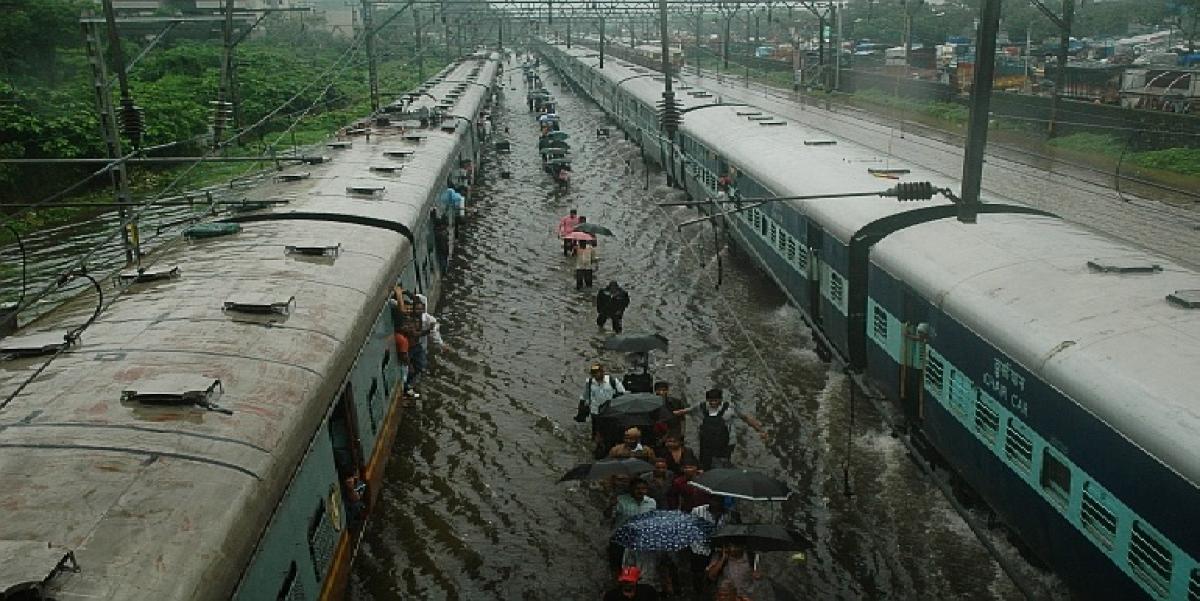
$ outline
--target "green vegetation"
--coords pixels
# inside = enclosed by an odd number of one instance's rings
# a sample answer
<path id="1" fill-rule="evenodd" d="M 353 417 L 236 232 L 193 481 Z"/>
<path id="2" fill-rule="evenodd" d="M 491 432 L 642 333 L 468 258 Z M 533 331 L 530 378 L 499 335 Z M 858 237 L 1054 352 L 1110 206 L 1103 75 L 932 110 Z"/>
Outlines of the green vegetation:
<path id="1" fill-rule="evenodd" d="M 863 103 L 906 111 L 954 125 L 964 124 L 967 120 L 969 111 L 966 106 L 955 103 L 919 101 L 899 97 L 877 89 L 869 89 L 854 94 L 852 98 Z"/>
<path id="2" fill-rule="evenodd" d="M 1200 175 L 1200 148 L 1167 148 L 1169 149 L 1127 152 L 1124 159 L 1138 166 L 1172 173 L 1195 176 Z M 1113 157 L 1119 157 L 1125 149 L 1126 142 L 1118 136 L 1108 134 L 1079 133 L 1053 139 L 1048 142 L 1048 146 L 1094 155 Z"/>
<path id="3" fill-rule="evenodd" d="M 1194 176 L 1200 176 L 1200 149 L 1194 148 L 1173 148 L 1169 149 L 1133 153 L 1133 160 L 1137 165 L 1171 172 Z"/>
<path id="4" fill-rule="evenodd" d="M 1047 142 L 1049 146 L 1062 149 L 1108 156 L 1117 156 L 1121 154 L 1124 143 L 1119 137 L 1109 134 L 1083 133 L 1077 133 L 1052 139 Z"/>
<path id="5" fill-rule="evenodd" d="M 284 14 L 270 16 L 259 32 L 239 45 L 237 53 L 241 127 L 252 126 L 279 107 L 283 108 L 222 152 L 227 155 L 258 156 L 317 142 L 329 136 L 336 128 L 370 112 L 364 52 L 349 38 L 334 36 L 312 21 Z M 96 8 L 90 0 L 14 0 L 0 17 L 0 54 L 4 66 L 0 73 L 0 158 L 105 157 L 78 17 L 83 8 Z M 169 149 L 172 156 L 196 156 L 211 151 L 212 102 L 217 96 L 221 50 L 219 37 L 206 30 L 197 34 L 171 33 L 163 44 L 151 50 L 130 74 L 131 93 L 137 104 L 145 108 L 144 147 L 184 140 L 189 142 Z M 35 202 L 90 174 L 97 166 L 0 165 L 0 203 Z M 401 32 L 385 31 L 380 38 L 390 57 L 380 61 L 381 90 L 392 91 L 409 90 L 417 82 L 416 69 L 405 59 L 413 54 L 401 44 L 391 43 Z M 219 182 L 270 165 L 266 163 L 206 163 L 188 171 L 177 190 Z M 129 169 L 134 193 L 153 194 L 184 173 L 188 166 L 154 168 L 138 165 Z M 23 216 L 20 229 L 32 230 L 90 213 L 81 209 L 48 208 Z M 111 200 L 107 177 L 98 177 L 69 202 Z M 137 54 L 144 39 L 127 35 L 122 45 L 127 59 Z M 428 59 L 430 72 L 439 65 Z M 9 234 L 0 228 L 0 242 Z M 114 80 L 113 94 L 119 96 Z M 10 213 L 17 209 L 0 207 Z"/>

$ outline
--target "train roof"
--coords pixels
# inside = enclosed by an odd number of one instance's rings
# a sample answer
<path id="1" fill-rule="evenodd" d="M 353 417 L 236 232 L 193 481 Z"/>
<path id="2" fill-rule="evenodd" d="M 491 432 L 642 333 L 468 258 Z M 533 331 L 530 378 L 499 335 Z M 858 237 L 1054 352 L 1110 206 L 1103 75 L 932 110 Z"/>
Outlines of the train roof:
<path id="1" fill-rule="evenodd" d="M 883 191 L 902 181 L 929 181 L 939 188 L 949 185 L 941 175 L 868 148 L 829 136 L 792 121 L 776 117 L 773 122 L 785 125 L 764 125 L 757 118 L 770 115 L 766 111 L 734 106 L 715 106 L 687 115 L 682 131 L 712 149 L 719 149 L 720 155 L 775 194 L 781 196 Z M 884 217 L 926 206 L 950 204 L 946 199 L 938 198 L 928 201 L 900 202 L 893 198 L 862 197 L 856 198 L 786 201 L 820 223 L 827 233 L 844 242 L 865 225 Z M 891 175 L 888 170 L 907 170 L 901 175 Z"/>
<path id="2" fill-rule="evenodd" d="M 425 202 L 442 184 L 438 179 L 464 129 L 447 130 L 427 128 L 407 159 L 390 159 L 382 153 L 404 142 L 399 128 L 384 128 L 339 150 L 332 162 L 289 170 L 308 177 L 272 183 L 254 191 L 257 199 L 287 195 L 291 203 L 251 214 L 239 234 L 193 242 L 176 241 L 156 250 L 145 260 L 156 268 L 179 266 L 180 278 L 134 285 L 113 300 L 75 346 L 58 357 L 0 412 L 0 502 L 5 518 L 0 524 L 0 592 L 17 583 L 44 580 L 66 553 L 73 552 L 82 571 L 60 574 L 51 581 L 51 594 L 127 600 L 222 599 L 232 594 L 293 474 L 372 327 L 410 250 L 401 232 L 424 219 Z M 5 340 L 8 345 L 37 334 L 60 336 L 67 328 L 84 322 L 94 309 L 95 297 L 84 293 Z M 125 392 L 179 392 L 201 389 L 219 379 L 221 392 L 214 401 L 231 415 L 190 406 L 147 405 L 128 398 Z M 46 359 L 38 357 L 0 362 L 0 398 L 5 398 L 33 375 Z M 287 303 L 294 299 L 290 314 L 267 317 L 224 310 L 226 302 Z M 453 68 L 454 77 L 491 79 L 495 61 L 476 59 Z M 286 246 L 339 246 L 337 256 L 313 257 L 286 253 Z M 399 176 L 372 176 L 369 165 L 402 164 Z M 365 182 L 386 187 L 371 197 L 347 190 Z M 465 115 L 477 108 L 480 97 L 458 104 Z"/>
<path id="3" fill-rule="evenodd" d="M 741 172 L 767 187 L 773 194 L 786 196 L 885 190 L 902 181 L 930 181 L 936 186 L 947 186 L 944 176 L 872 149 L 839 139 L 755 107 L 722 103 L 720 97 L 710 92 L 708 97 L 691 95 L 703 89 L 687 86 L 678 95 L 685 111 L 681 131 L 711 149 L 715 149 Z M 864 225 L 883 217 L 920 207 L 950 203 L 944 199 L 902 203 L 891 198 L 866 197 L 860 198 L 786 201 L 821 222 L 829 233 L 844 242 Z M 620 60 L 610 61 L 606 57 L 606 67 L 600 74 L 651 106 L 661 99 L 662 75 Z M 559 50 L 592 66 L 598 63 L 590 49 L 555 47 Z M 906 169 L 901 181 L 871 175 L 871 170 Z M 659 77 L 639 77 L 652 72 Z"/>
<path id="4" fill-rule="evenodd" d="M 555 46 L 558 50 L 592 68 L 611 83 L 632 94 L 637 98 L 653 106 L 660 100 L 663 89 L 664 77 L 662 73 L 629 62 L 615 57 L 606 56 L 604 70 L 599 69 L 599 53 L 591 48 Z M 677 99 L 684 110 L 710 105 L 718 102 L 718 97 L 673 77 L 672 82 Z M 708 94 L 706 96 L 697 96 L 692 93 Z"/>
<path id="5" fill-rule="evenodd" d="M 873 261 L 929 299 L 935 299 L 946 313 L 972 329 L 1042 379 L 1054 385 L 1125 436 L 1194 483 L 1200 482 L 1200 395 L 1196 390 L 1195 366 L 1200 366 L 1200 309 L 1189 309 L 1166 299 L 1177 291 L 1200 290 L 1200 272 L 1160 256 L 1055 218 L 1019 215 L 980 215 L 978 224 L 966 225 L 950 219 L 925 223 L 894 233 L 874 246 Z"/>

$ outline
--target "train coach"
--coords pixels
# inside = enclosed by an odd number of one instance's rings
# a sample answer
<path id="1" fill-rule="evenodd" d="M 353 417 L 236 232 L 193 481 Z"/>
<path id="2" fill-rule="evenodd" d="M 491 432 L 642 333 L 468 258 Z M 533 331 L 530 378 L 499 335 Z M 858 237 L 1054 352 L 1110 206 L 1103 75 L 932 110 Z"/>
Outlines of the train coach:
<path id="1" fill-rule="evenodd" d="M 437 303 L 444 266 L 438 259 L 433 218 L 448 183 L 470 177 L 482 143 L 476 125 L 498 71 L 498 56 L 478 55 L 451 64 L 407 100 L 329 145 L 330 161 L 281 172 L 273 182 L 251 192 L 243 211 L 190 230 L 201 237 L 167 243 L 144 257 L 141 267 L 95 283 L 105 302 L 85 293 L 0 343 L 0 497 L 0 599 L 96 598 L 120 600 L 207 599 L 324 599 L 341 597 L 400 421 L 404 371 L 397 354 L 387 296 L 397 283 Z M 64 332 L 89 323 L 75 343 L 63 349 Z"/>
<path id="2" fill-rule="evenodd" d="M 1200 401 L 1195 370 L 1200 361 L 1200 271 L 1019 204 L 987 197 L 976 225 L 955 221 L 957 207 L 945 201 L 899 202 L 877 198 L 780 201 L 736 213 L 727 222 L 734 238 L 801 310 L 817 341 L 863 385 L 899 407 L 910 437 L 954 470 L 1037 555 L 1063 577 L 1080 598 L 1200 601 Z M 541 49 L 554 66 L 608 111 L 648 158 L 663 165 L 671 181 L 699 199 L 716 197 L 722 179 L 747 198 L 884 190 L 894 178 L 956 188 L 957 182 L 755 108 L 724 102 L 713 93 L 676 83 L 684 119 L 674 146 L 660 133 L 656 109 L 663 87 L 663 74 L 610 58 L 601 70 L 594 50 L 542 44 Z"/>

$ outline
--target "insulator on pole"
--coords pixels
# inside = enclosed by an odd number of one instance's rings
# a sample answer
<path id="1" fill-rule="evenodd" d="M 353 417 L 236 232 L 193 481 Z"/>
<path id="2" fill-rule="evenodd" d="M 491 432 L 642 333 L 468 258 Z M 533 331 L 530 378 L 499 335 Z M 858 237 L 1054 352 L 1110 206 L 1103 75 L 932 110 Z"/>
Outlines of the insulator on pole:
<path id="1" fill-rule="evenodd" d="M 889 193 L 894 196 L 900 201 L 921 201 L 933 199 L 934 194 L 938 192 L 930 182 L 903 182 L 897 184 Z"/>
<path id="2" fill-rule="evenodd" d="M 680 104 L 675 98 L 673 92 L 663 92 L 663 99 L 656 103 L 659 122 L 662 129 L 667 133 L 669 137 L 673 138 L 682 122 L 683 118 Z"/>
<path id="3" fill-rule="evenodd" d="M 130 140 L 132 145 L 136 148 L 140 148 L 145 129 L 144 112 L 142 108 L 134 104 L 133 98 L 124 98 L 121 102 L 121 108 L 119 114 L 120 127 L 123 134 Z"/>

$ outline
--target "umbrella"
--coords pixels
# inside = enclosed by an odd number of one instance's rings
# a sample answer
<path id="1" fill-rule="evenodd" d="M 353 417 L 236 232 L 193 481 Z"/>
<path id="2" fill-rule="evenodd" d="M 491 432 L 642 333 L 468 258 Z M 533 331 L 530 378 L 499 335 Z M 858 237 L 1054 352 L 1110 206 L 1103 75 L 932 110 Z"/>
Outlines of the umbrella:
<path id="1" fill-rule="evenodd" d="M 796 532 L 774 524 L 725 524 L 720 527 L 712 537 L 713 544 L 718 545 L 724 542 L 736 542 L 744 544 L 750 550 L 763 552 L 780 551 L 802 551 L 812 548 L 812 543 L 803 536 Z"/>
<path id="2" fill-rule="evenodd" d="M 598 234 L 612 236 L 613 232 L 609 229 L 600 225 L 588 222 L 584 222 L 575 226 L 574 231 L 580 231 L 592 234 Z"/>
<path id="3" fill-rule="evenodd" d="M 668 339 L 660 334 L 654 334 L 627 334 L 615 335 L 605 340 L 604 345 L 605 349 L 631 353 L 640 353 L 655 350 L 668 350 Z"/>
<path id="4" fill-rule="evenodd" d="M 604 412 L 605 415 L 647 413 L 663 408 L 664 401 L 661 396 L 650 393 L 632 393 L 618 396 L 609 401 Z"/>
<path id="5" fill-rule="evenodd" d="M 657 423 L 664 421 L 669 417 L 663 408 L 652 412 L 630 414 L 608 413 L 602 412 L 594 417 L 599 420 L 598 424 L 607 432 L 615 435 L 634 427 L 641 429 L 653 427 Z"/>
<path id="6" fill-rule="evenodd" d="M 561 131 L 550 132 L 549 136 L 553 139 L 561 141 L 565 140 L 569 138 L 569 134 L 565 132 Z"/>
<path id="7" fill-rule="evenodd" d="M 657 510 L 634 516 L 613 533 L 612 541 L 628 549 L 638 551 L 658 551 L 677 550 L 708 539 L 713 529 L 713 524 L 699 517 L 677 511 Z"/>
<path id="8" fill-rule="evenodd" d="M 575 240 L 579 240 L 594 241 L 595 237 L 591 235 L 584 232 L 572 232 L 563 236 L 563 239 Z"/>
<path id="9" fill-rule="evenodd" d="M 578 465 L 570 469 L 560 478 L 559 482 L 571 480 L 600 480 L 615 475 L 634 475 L 652 471 L 653 467 L 648 463 L 639 459 L 605 459 L 592 463 Z"/>
<path id="10" fill-rule="evenodd" d="M 696 478 L 693 483 L 696 487 L 713 494 L 727 496 L 754 501 L 785 501 L 791 493 L 786 484 L 759 472 L 742 469 L 728 468 L 720 468 L 707 471 Z"/>

